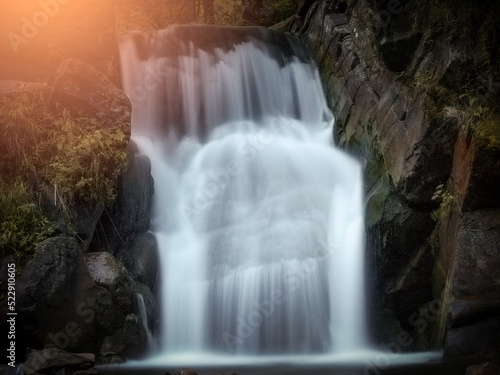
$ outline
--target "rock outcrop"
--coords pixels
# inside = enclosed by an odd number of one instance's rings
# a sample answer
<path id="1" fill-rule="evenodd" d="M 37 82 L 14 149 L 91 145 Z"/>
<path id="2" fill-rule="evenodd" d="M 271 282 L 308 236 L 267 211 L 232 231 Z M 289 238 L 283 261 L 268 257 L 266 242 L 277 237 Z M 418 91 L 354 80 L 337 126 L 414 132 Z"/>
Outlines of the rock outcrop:
<path id="1" fill-rule="evenodd" d="M 88 140 L 73 160 L 67 151 L 68 159 L 80 163 L 79 168 L 104 172 L 106 199 L 100 199 L 98 191 L 93 197 L 74 194 L 79 185 L 90 187 L 89 178 L 70 179 L 73 165 L 59 163 L 61 179 L 68 184 L 65 191 L 39 171 L 33 166 L 28 176 L 14 168 L 20 179 L 25 178 L 34 202 L 40 202 L 40 209 L 54 228 L 49 237 L 39 245 L 29 267 L 17 270 L 23 273 L 17 280 L 18 312 L 17 361 L 25 360 L 26 348 L 41 349 L 52 356 L 51 350 L 59 349 L 70 352 L 88 352 L 102 357 L 113 356 L 121 361 L 128 357 L 138 358 L 148 351 L 146 328 L 139 311 L 138 295 L 145 310 L 150 328 L 154 330 L 158 320 L 156 298 L 150 290 L 156 286 L 156 242 L 145 234 L 149 227 L 153 183 L 148 158 L 129 152 L 126 158 L 131 125 L 131 103 L 120 87 L 117 43 L 114 31 L 113 1 L 75 0 L 49 0 L 4 4 L 0 16 L 0 31 L 5 37 L 0 42 L 0 95 L 15 95 L 21 92 L 39 90 L 44 117 L 69 125 L 60 132 L 69 133 L 75 130 L 70 126 L 75 120 L 78 124 L 78 137 L 68 138 Z M 62 366 L 49 361 L 40 371 L 63 371 Z M 39 164 L 48 163 L 54 153 L 47 152 Z M 96 146 L 101 153 L 92 154 L 89 144 Z M 69 357 L 57 354 L 56 359 L 71 362 Z M 119 253 L 126 266 L 113 256 Z M 71 371 L 95 371 L 74 367 Z M 53 148 L 64 148 L 68 145 L 55 144 Z M 0 314 L 5 315 L 3 307 Z"/>
<path id="2" fill-rule="evenodd" d="M 38 350 L 31 350 L 28 354 L 27 359 L 22 368 L 25 375 L 34 375 L 58 372 L 59 374 L 62 369 L 69 371 L 64 373 L 74 374 L 76 372 L 90 371 L 95 362 L 95 355 L 91 353 L 83 353 L 73 354 L 59 349 L 49 348 L 50 349 Z M 84 372 L 87 374 L 96 373 L 97 369 L 93 372 Z"/>
<path id="3" fill-rule="evenodd" d="M 115 254 L 123 247 L 129 248 L 134 240 L 134 237 L 148 230 L 151 217 L 151 207 L 154 188 L 153 180 L 151 174 L 151 164 L 148 156 L 135 154 L 132 147 L 130 147 L 127 167 L 122 174 L 118 184 L 118 189 L 117 196 L 113 205 L 101 216 L 98 227 L 91 246 L 94 249 L 106 250 Z"/>
<path id="4" fill-rule="evenodd" d="M 498 339 L 500 312 L 498 305 L 500 278 L 498 271 L 500 223 L 499 198 L 499 164 L 500 139 L 497 101 L 500 81 L 495 58 L 498 47 L 487 47 L 497 39 L 494 25 L 474 26 L 481 14 L 498 12 L 498 4 L 486 3 L 479 9 L 470 8 L 467 4 L 454 5 L 446 1 L 430 4 L 413 1 L 364 1 L 323 0 L 301 2 L 299 14 L 276 27 L 305 35 L 318 64 L 330 105 L 336 116 L 335 141 L 364 163 L 367 207 L 368 243 L 375 297 L 371 303 L 374 310 L 390 309 L 389 315 L 375 314 L 381 322 L 394 313 L 401 328 L 414 334 L 418 348 L 444 347 L 446 358 L 480 360 L 500 357 L 500 345 Z M 382 332 L 375 332 L 376 342 L 393 340 Z M 477 40 L 474 48 L 469 48 L 471 39 Z M 454 22 L 444 22 L 443 17 Z"/>
<path id="5" fill-rule="evenodd" d="M 18 290 L 18 300 L 17 307 L 19 314 L 19 321 L 22 325 L 19 329 L 19 336 L 25 339 L 24 343 L 17 342 L 21 350 L 23 343 L 27 346 L 55 347 L 66 351 L 91 352 L 96 353 L 100 343 L 101 322 L 112 318 L 109 315 L 112 302 L 111 295 L 106 289 L 95 284 L 88 271 L 82 252 L 78 243 L 73 237 L 56 237 L 47 239 L 38 249 L 32 262 L 32 267 L 25 272 L 29 275 L 23 290 Z"/>

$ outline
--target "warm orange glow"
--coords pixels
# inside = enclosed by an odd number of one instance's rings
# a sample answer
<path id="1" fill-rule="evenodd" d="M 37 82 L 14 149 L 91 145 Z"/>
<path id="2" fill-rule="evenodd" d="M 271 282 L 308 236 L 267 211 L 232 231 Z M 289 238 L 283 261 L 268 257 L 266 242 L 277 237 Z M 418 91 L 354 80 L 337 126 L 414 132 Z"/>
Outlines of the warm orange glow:
<path id="1" fill-rule="evenodd" d="M 52 66 L 58 64 L 63 56 L 80 58 L 86 60 L 91 60 L 96 58 L 90 55 L 95 48 L 93 46 L 103 34 L 113 34 L 113 0 L 0 0 L 0 45 L 0 79 L 19 79 L 20 72 L 23 68 L 24 73 L 29 75 L 30 65 L 44 63 Z M 19 64 L 28 64 L 23 67 Z"/>

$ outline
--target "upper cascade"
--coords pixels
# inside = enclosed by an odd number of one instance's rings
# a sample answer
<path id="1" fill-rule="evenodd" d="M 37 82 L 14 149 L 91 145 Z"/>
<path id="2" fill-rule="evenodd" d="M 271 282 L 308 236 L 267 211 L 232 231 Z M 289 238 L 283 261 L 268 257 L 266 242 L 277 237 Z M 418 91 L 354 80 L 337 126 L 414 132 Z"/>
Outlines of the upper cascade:
<path id="1" fill-rule="evenodd" d="M 122 38 L 120 47 L 123 76 L 123 85 L 134 106 L 133 118 L 134 134 L 175 133 L 178 138 L 188 135 L 204 139 L 215 127 L 231 121 L 248 120 L 259 123 L 269 116 L 282 116 L 294 118 L 312 126 L 331 120 L 332 116 L 326 104 L 316 69 L 310 58 L 305 44 L 295 37 L 260 27 L 243 28 L 206 26 L 174 26 L 158 32 L 133 34 Z"/>

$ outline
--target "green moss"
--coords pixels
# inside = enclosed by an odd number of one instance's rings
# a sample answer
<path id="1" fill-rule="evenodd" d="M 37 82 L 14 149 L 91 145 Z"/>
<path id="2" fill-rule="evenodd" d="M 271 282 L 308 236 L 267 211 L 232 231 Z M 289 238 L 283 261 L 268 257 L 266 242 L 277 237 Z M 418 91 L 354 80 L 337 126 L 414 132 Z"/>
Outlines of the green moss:
<path id="1" fill-rule="evenodd" d="M 480 147 L 484 147 L 484 148 L 500 150 L 500 116 L 491 116 L 484 119 L 478 121 L 475 126 L 475 131 L 474 133 Z"/>
<path id="2" fill-rule="evenodd" d="M 457 197 L 456 193 L 452 191 L 444 185 L 442 184 L 437 186 L 432 198 L 432 201 L 440 203 L 439 208 L 431 213 L 432 218 L 437 221 L 446 219 L 450 217 L 453 208 L 457 201 Z"/>
<path id="3" fill-rule="evenodd" d="M 45 215 L 29 193 L 26 184 L 18 178 L 10 182 L 6 181 L 0 177 L 0 248 L 2 259 L 8 254 L 14 254 L 19 268 L 22 268 L 29 260 L 33 254 L 38 244 L 52 235 L 55 231 L 53 225 Z"/>

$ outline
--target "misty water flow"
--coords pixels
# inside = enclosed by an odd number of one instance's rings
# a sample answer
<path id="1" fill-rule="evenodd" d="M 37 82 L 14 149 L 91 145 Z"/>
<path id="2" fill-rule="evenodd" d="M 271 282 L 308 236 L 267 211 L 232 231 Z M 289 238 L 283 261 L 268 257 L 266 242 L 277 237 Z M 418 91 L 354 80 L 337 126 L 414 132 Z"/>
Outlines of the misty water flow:
<path id="1" fill-rule="evenodd" d="M 316 67 L 310 59 L 304 44 L 295 37 L 259 28 L 223 28 L 200 26 L 186 26 L 124 37 L 120 44 L 124 90 L 133 102 L 133 140 L 140 152 L 150 157 L 155 185 L 154 208 L 151 230 L 156 235 L 161 261 L 161 331 L 158 336 L 160 355 L 165 357 L 211 355 L 306 355 L 350 352 L 367 347 L 365 316 L 364 273 L 364 229 L 361 166 L 331 144 L 333 119 L 327 107 Z"/>

